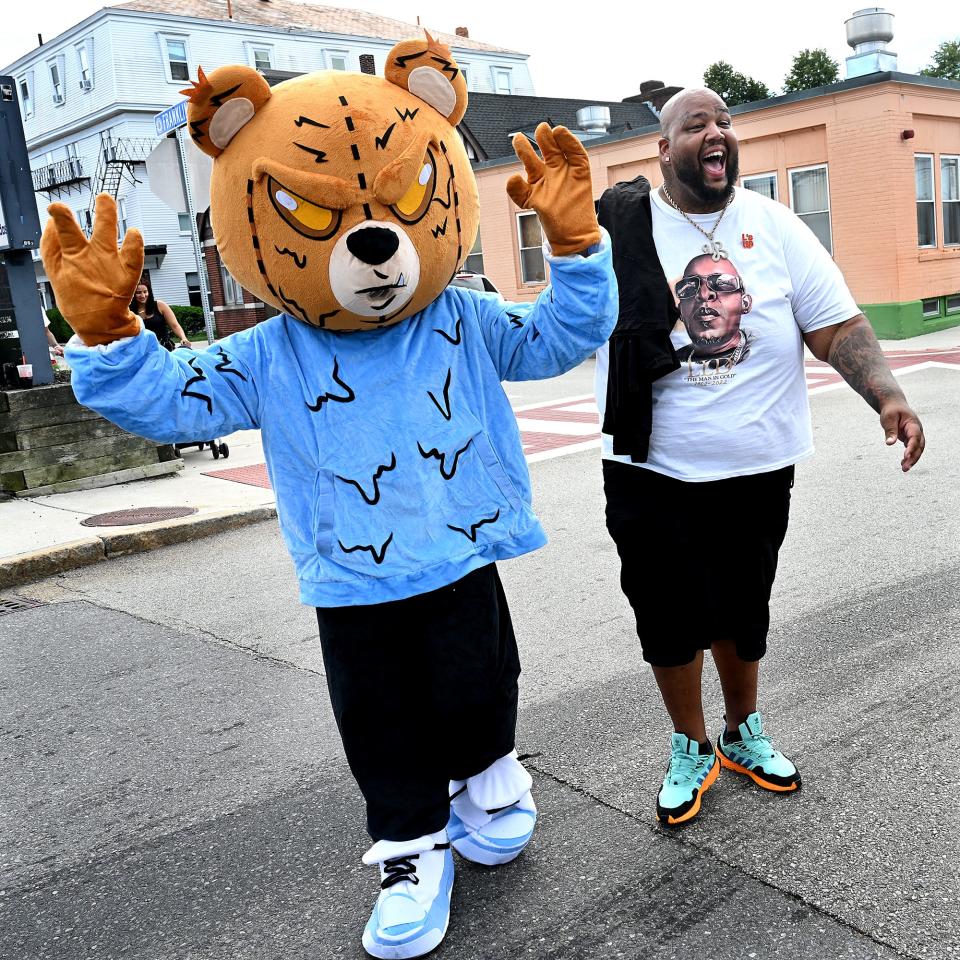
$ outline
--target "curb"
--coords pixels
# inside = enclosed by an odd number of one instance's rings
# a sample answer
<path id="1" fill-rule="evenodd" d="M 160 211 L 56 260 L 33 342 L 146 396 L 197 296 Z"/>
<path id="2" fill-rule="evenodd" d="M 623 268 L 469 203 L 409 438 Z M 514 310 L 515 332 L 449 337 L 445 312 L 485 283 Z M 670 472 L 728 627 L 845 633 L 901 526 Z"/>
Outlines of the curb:
<path id="1" fill-rule="evenodd" d="M 0 589 L 20 586 L 64 572 L 103 561 L 191 540 L 203 538 L 234 529 L 276 518 L 277 513 L 275 505 L 238 510 L 227 510 L 152 524 L 73 541 L 19 555 L 0 562 Z"/>

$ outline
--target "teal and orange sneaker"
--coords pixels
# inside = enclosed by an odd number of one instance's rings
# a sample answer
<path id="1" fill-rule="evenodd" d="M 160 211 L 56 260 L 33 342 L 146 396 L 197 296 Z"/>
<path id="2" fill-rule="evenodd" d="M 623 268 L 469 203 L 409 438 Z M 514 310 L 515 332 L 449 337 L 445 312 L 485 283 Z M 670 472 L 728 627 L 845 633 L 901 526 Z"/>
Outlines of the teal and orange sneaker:
<path id="1" fill-rule="evenodd" d="M 677 826 L 694 818 L 700 812 L 702 795 L 717 780 L 721 765 L 710 743 L 700 744 L 683 734 L 674 732 L 671 737 L 671 755 L 667 772 L 657 798 L 657 819 L 666 826 Z"/>
<path id="2" fill-rule="evenodd" d="M 792 792 L 801 787 L 801 777 L 795 765 L 772 745 L 771 738 L 765 734 L 760 713 L 755 711 L 740 724 L 736 733 L 724 732 L 717 740 L 717 753 L 722 766 L 749 777 L 762 788 L 777 792 Z"/>

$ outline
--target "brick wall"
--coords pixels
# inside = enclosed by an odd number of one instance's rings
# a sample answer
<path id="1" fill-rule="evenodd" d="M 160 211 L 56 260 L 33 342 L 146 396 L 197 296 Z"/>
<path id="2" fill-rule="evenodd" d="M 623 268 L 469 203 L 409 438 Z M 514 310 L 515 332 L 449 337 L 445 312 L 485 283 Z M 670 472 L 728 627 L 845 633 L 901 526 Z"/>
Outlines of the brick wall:
<path id="1" fill-rule="evenodd" d="M 244 307 L 225 305 L 220 259 L 216 247 L 211 243 L 204 245 L 204 255 L 209 279 L 211 299 L 218 338 L 252 327 L 257 323 L 276 314 L 277 310 L 271 306 L 264 304 L 248 291 L 243 290 Z"/>

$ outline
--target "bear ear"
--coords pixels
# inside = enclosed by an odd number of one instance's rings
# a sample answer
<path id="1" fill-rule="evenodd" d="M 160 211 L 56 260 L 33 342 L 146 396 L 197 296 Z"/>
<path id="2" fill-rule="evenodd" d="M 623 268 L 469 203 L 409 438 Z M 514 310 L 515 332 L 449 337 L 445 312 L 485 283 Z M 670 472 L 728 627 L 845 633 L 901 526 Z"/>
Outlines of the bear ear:
<path id="1" fill-rule="evenodd" d="M 271 96 L 269 85 L 260 73 L 246 66 L 235 65 L 218 68 L 208 76 L 199 68 L 197 81 L 192 81 L 193 87 L 179 92 L 189 97 L 187 112 L 189 134 L 198 148 L 214 158 L 220 155 L 239 130 L 246 124 Z"/>
<path id="2" fill-rule="evenodd" d="M 384 75 L 388 81 L 405 89 L 437 110 L 455 127 L 465 115 L 468 99 L 465 79 L 448 48 L 434 39 L 425 31 L 425 38 L 402 41 L 391 50 L 387 58 Z"/>

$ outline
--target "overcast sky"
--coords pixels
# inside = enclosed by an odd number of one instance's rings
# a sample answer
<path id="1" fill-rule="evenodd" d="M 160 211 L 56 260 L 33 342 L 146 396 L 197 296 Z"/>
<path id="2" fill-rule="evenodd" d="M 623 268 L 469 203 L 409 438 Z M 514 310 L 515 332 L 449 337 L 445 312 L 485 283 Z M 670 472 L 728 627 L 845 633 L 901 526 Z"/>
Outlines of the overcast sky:
<path id="1" fill-rule="evenodd" d="M 721 58 L 779 92 L 793 55 L 803 48 L 824 47 L 841 64 L 850 51 L 845 42 L 844 20 L 859 6 L 855 0 L 805 0 L 791 4 L 757 0 L 665 0 L 661 3 L 617 2 L 570 3 L 527 0 L 470 0 L 459 6 L 446 0 L 359 0 L 357 8 L 403 20 L 452 33 L 456 26 L 468 26 L 472 38 L 528 53 L 535 90 L 539 95 L 618 100 L 637 92 L 641 80 L 658 79 L 669 85 L 699 86 L 705 66 Z M 107 0 L 1 0 L 0 66 L 7 65 L 36 46 L 38 32 L 48 41 L 98 9 L 111 3 Z M 891 0 L 885 8 L 895 14 L 892 50 L 899 55 L 899 70 L 913 74 L 929 62 L 931 53 L 942 40 L 960 38 L 960 2 L 954 0 Z"/>

